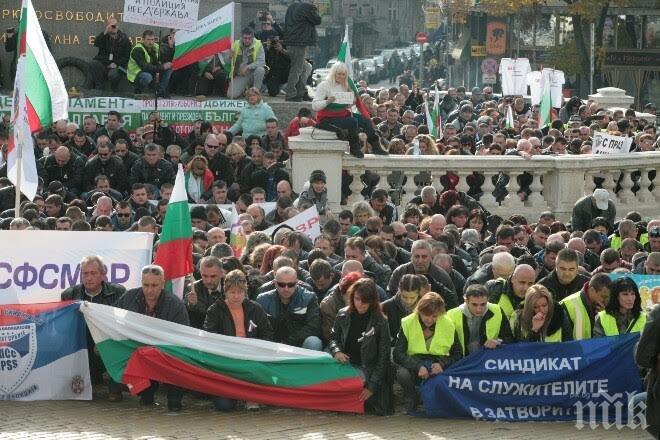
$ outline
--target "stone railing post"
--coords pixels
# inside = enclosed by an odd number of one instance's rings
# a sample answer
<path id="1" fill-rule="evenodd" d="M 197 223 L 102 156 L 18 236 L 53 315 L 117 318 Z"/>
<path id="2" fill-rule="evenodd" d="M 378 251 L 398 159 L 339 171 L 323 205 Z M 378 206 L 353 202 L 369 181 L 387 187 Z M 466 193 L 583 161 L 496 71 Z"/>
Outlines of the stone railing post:
<path id="1" fill-rule="evenodd" d="M 313 170 L 319 169 L 324 171 L 327 177 L 328 203 L 328 208 L 335 213 L 340 212 L 341 192 L 341 184 L 343 164 L 343 158 L 349 143 L 337 139 L 335 133 L 317 129 L 313 127 L 301 128 L 299 136 L 289 138 L 289 148 L 292 152 L 291 161 L 292 187 L 294 191 L 299 193 Z"/>
<path id="2" fill-rule="evenodd" d="M 547 174 L 543 175 L 543 195 L 546 201 L 558 219 L 565 221 L 570 219 L 573 207 L 576 201 L 584 195 L 585 177 L 585 172 L 586 166 L 580 167 L 582 161 L 574 156 L 556 156 L 553 169 Z"/>

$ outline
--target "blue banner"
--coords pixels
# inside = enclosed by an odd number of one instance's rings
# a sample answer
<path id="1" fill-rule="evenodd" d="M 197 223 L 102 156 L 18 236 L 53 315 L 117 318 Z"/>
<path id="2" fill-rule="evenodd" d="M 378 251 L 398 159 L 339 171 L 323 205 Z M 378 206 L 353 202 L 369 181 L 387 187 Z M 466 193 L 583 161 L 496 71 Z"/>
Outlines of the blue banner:
<path id="1" fill-rule="evenodd" d="M 545 421 L 589 419 L 598 422 L 614 422 L 627 423 L 627 409 L 628 399 L 632 394 L 640 392 L 641 384 L 639 371 L 634 362 L 633 349 L 640 334 L 629 334 L 620 336 L 553 344 L 549 343 L 522 343 L 506 345 L 494 350 L 485 349 L 471 355 L 451 366 L 443 373 L 422 383 L 421 392 L 426 415 L 433 417 L 462 418 L 505 421 Z"/>
<path id="2" fill-rule="evenodd" d="M 79 310 L 79 302 L 58 302 L 57 303 L 0 305 L 0 400 L 61 400 L 65 399 L 92 400 L 92 391 L 88 364 L 85 322 Z"/>

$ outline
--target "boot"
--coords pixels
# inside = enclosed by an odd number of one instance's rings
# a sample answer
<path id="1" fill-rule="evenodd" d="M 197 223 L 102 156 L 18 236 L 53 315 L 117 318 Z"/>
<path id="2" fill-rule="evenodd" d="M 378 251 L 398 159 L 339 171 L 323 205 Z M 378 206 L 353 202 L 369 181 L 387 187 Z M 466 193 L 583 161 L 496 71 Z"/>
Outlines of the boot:
<path id="1" fill-rule="evenodd" d="M 371 146 L 371 150 L 373 154 L 378 155 L 388 155 L 390 154 L 381 147 L 380 138 L 379 136 L 374 134 L 368 138 L 368 142 Z"/>
<path id="2" fill-rule="evenodd" d="M 360 142 L 356 142 L 354 143 L 352 142 L 348 145 L 350 145 L 350 154 L 357 158 L 364 158 L 364 154 L 360 146 Z"/>

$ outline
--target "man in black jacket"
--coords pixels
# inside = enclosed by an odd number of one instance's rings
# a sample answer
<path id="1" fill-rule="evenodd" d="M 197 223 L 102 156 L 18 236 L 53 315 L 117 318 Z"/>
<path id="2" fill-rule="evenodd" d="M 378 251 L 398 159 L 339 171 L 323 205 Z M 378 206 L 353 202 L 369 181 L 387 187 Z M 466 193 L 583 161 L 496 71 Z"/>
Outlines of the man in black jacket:
<path id="1" fill-rule="evenodd" d="M 636 348 L 635 359 L 640 368 L 646 368 L 650 370 L 646 380 L 647 386 L 646 414 L 647 430 L 655 439 L 659 438 L 660 432 L 660 402 L 658 399 L 660 392 L 660 304 L 656 304 L 654 308 L 649 312 L 646 324 L 642 332 Z"/>
<path id="2" fill-rule="evenodd" d="M 119 83 L 126 74 L 126 69 L 131 49 L 131 44 L 126 34 L 119 30 L 118 21 L 115 17 L 111 17 L 106 20 L 106 26 L 103 32 L 96 36 L 94 46 L 100 50 L 90 65 L 93 72 L 94 87 L 98 89 L 102 89 L 104 80 L 108 78 L 113 92 L 117 91 Z"/>
<path id="3" fill-rule="evenodd" d="M 316 46 L 318 39 L 315 26 L 320 25 L 322 21 L 317 8 L 311 0 L 297 0 L 288 7 L 285 17 L 285 23 L 284 40 L 290 59 L 290 68 L 286 91 L 286 101 L 302 101 L 306 94 L 306 83 L 307 79 L 304 74 L 305 55 L 307 46 Z"/>
<path id="4" fill-rule="evenodd" d="M 82 283 L 68 288 L 61 293 L 61 301 L 68 301 L 73 300 L 80 301 L 86 301 L 113 306 L 126 291 L 123 286 L 105 281 L 107 273 L 107 268 L 100 256 L 92 255 L 83 258 L 80 264 L 80 268 Z M 91 379 L 93 385 L 99 385 L 103 383 L 104 364 L 95 349 L 95 344 L 90 332 L 87 330 L 87 341 L 88 355 Z M 109 385 L 109 400 L 118 402 L 122 398 L 119 385 L 110 380 Z"/>
<path id="5" fill-rule="evenodd" d="M 164 290 L 165 282 L 163 269 L 156 265 L 147 265 L 142 270 L 142 287 L 129 290 L 118 300 L 115 306 L 130 311 L 184 325 L 189 325 L 189 317 L 184 303 L 173 294 Z M 170 411 L 176 412 L 182 409 L 183 390 L 170 385 L 167 393 L 168 407 Z M 140 393 L 142 405 L 151 405 L 154 401 L 154 396 L 159 384 L 153 380 L 150 387 Z"/>
<path id="6" fill-rule="evenodd" d="M 88 192 L 93 190 L 96 186 L 96 176 L 103 175 L 107 177 L 110 183 L 111 188 L 124 194 L 128 191 L 128 175 L 122 159 L 116 156 L 112 155 L 112 145 L 106 136 L 101 136 L 97 148 L 97 154 L 85 164 L 83 178 L 83 191 Z"/>
<path id="7" fill-rule="evenodd" d="M 53 155 L 45 157 L 43 164 L 46 174 L 45 185 L 56 180 L 62 183 L 67 193 L 73 198 L 79 196 L 82 191 L 82 186 L 84 163 L 79 157 L 73 156 L 68 148 L 64 146 L 60 146 Z"/>
<path id="8" fill-rule="evenodd" d="M 223 296 L 222 289 L 223 268 L 220 259 L 214 256 L 208 256 L 200 259 L 199 266 L 201 279 L 195 282 L 190 292 L 185 295 L 184 302 L 188 310 L 192 327 L 202 329 L 208 309 L 212 304 Z"/>
<path id="9" fill-rule="evenodd" d="M 580 273 L 578 269 L 579 259 L 577 252 L 570 249 L 562 249 L 557 255 L 555 269 L 538 282 L 547 288 L 552 295 L 554 300 L 558 302 L 570 295 L 581 290 L 584 285 L 589 279 L 589 277 Z"/>
<path id="10" fill-rule="evenodd" d="M 171 163 L 166 160 L 161 158 L 160 153 L 160 147 L 152 143 L 146 145 L 144 151 L 144 157 L 138 160 L 133 166 L 131 170 L 130 179 L 130 184 L 141 183 L 147 184 L 159 189 L 163 183 L 169 183 L 174 184 L 176 173 Z"/>

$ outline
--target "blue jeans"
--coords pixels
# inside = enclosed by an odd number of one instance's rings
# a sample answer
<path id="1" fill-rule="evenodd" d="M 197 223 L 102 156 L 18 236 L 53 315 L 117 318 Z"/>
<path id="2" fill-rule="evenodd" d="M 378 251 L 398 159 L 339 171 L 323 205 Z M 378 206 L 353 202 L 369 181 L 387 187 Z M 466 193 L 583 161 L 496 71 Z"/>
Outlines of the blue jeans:
<path id="1" fill-rule="evenodd" d="M 318 351 L 322 351 L 323 345 L 321 339 L 315 336 L 309 336 L 303 341 L 302 348 Z"/>
<path id="2" fill-rule="evenodd" d="M 150 84 L 154 81 L 154 77 L 151 73 L 142 71 L 137 75 L 135 83 L 136 83 L 136 92 L 141 92 L 148 88 Z M 171 75 L 172 75 L 172 69 L 165 70 L 167 71 L 160 72 L 159 88 L 158 90 L 159 94 L 163 95 L 167 94 L 168 87 Z"/>

